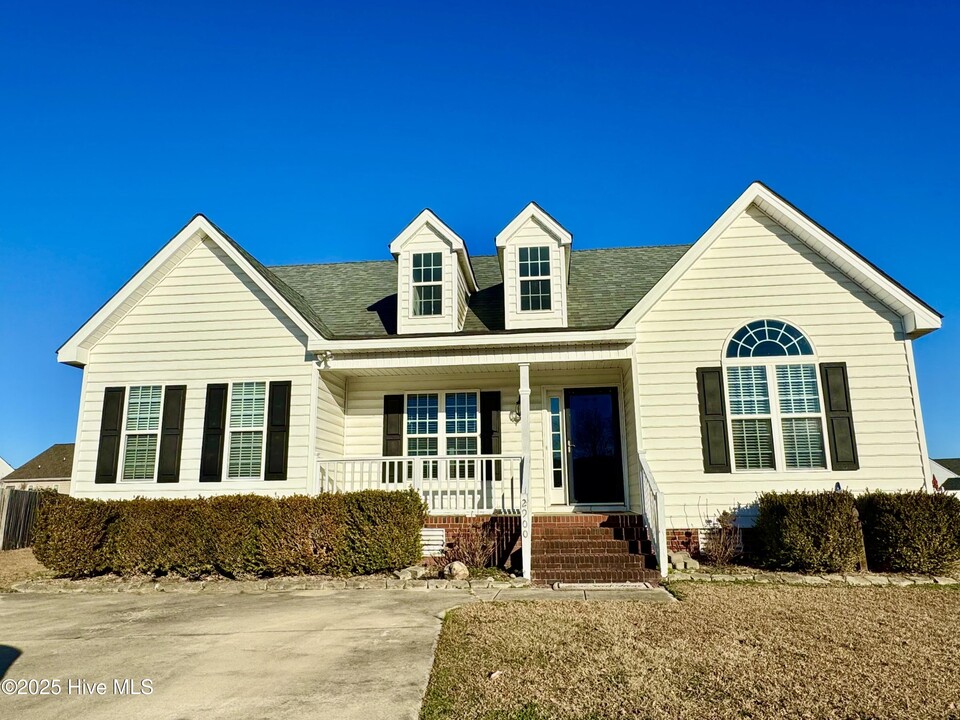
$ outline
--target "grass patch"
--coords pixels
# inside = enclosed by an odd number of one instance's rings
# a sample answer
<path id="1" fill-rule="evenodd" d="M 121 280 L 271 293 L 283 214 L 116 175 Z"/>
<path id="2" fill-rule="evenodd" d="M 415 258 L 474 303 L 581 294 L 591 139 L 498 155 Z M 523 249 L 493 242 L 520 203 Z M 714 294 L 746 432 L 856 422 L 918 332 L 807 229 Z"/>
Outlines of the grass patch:
<path id="1" fill-rule="evenodd" d="M 25 580 L 42 577 L 52 577 L 53 573 L 42 566 L 34 556 L 31 548 L 24 549 L 0 551 L 0 592 L 12 592 L 12 585 Z"/>
<path id="2" fill-rule="evenodd" d="M 421 712 L 421 720 L 456 718 L 483 720 L 579 720 L 609 718 L 905 718 L 960 718 L 960 685 L 952 673 L 960 657 L 960 593 L 917 587 L 810 587 L 782 585 L 686 583 L 679 593 L 684 601 L 665 605 L 636 602 L 521 602 L 472 604 L 448 614 L 440 637 L 433 671 Z"/>

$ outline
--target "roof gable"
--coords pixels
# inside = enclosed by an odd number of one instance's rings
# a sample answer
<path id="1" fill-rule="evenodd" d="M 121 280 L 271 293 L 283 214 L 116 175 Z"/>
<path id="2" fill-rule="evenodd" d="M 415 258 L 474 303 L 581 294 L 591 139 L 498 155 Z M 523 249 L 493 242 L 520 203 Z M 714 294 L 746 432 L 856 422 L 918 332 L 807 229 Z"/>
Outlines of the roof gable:
<path id="1" fill-rule="evenodd" d="M 477 281 L 466 245 L 462 238 L 451 229 L 429 208 L 426 208 L 412 220 L 390 244 L 389 249 L 396 259 L 405 245 L 419 233 L 422 228 L 428 227 L 432 233 L 447 244 L 458 256 L 461 270 L 467 281 L 470 292 L 474 292 L 478 289 Z"/>
<path id="2" fill-rule="evenodd" d="M 89 350 L 104 333 L 117 322 L 194 248 L 205 239 L 214 243 L 235 262 L 266 295 L 309 337 L 328 335 L 329 331 L 317 312 L 303 297 L 206 218 L 198 213 L 58 349 L 58 361 L 82 367 L 86 362 Z"/>
<path id="3" fill-rule="evenodd" d="M 505 228 L 498 233 L 495 239 L 495 243 L 498 250 L 504 248 L 508 242 L 526 222 L 532 220 L 561 245 L 568 246 L 572 244 L 572 234 L 535 202 L 531 201 L 528 205 L 509 222 Z"/>
<path id="4" fill-rule="evenodd" d="M 905 332 L 911 337 L 918 337 L 941 326 L 941 315 L 935 310 L 783 198 L 758 181 L 754 182 L 741 195 L 711 226 L 676 264 L 661 278 L 653 289 L 623 318 L 620 325 L 636 324 L 736 219 L 752 205 L 776 222 L 903 318 Z"/>

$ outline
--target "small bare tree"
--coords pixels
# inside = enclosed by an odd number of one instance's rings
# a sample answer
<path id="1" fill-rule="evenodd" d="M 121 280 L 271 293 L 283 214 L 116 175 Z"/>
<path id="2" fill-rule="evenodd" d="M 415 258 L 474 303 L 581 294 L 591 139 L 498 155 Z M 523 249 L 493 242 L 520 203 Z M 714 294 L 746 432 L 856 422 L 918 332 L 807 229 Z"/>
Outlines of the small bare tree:
<path id="1" fill-rule="evenodd" d="M 710 563 L 720 567 L 729 565 L 743 553 L 742 534 L 735 513 L 729 510 L 724 510 L 708 523 L 705 540 L 701 550 L 703 554 Z"/>
<path id="2" fill-rule="evenodd" d="M 464 563 L 468 568 L 485 568 L 493 564 L 497 543 L 497 536 L 496 531 L 492 523 L 488 521 L 483 523 L 470 526 L 460 531 L 444 551 L 446 563 L 457 561 Z"/>

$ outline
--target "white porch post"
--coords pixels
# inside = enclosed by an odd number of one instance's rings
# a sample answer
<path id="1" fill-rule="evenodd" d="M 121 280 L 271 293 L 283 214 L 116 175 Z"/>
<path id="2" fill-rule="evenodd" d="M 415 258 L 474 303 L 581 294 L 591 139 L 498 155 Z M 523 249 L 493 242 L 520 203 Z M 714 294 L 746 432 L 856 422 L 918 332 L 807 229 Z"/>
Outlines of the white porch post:
<path id="1" fill-rule="evenodd" d="M 520 505 L 521 539 L 522 570 L 523 578 L 531 579 L 532 517 L 530 502 L 530 468 L 531 448 L 530 425 L 530 363 L 524 362 L 518 364 L 520 376 L 519 398 L 520 396 L 521 461 L 521 482 Z"/>

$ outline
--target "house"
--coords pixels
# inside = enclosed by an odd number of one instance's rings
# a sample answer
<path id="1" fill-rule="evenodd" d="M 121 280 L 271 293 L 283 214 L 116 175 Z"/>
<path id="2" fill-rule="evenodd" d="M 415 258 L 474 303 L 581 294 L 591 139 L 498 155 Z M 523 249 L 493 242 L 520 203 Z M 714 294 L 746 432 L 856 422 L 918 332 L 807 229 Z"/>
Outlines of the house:
<path id="1" fill-rule="evenodd" d="M 74 457 L 74 444 L 70 443 L 54 444 L 3 478 L 0 484 L 4 488 L 29 489 L 54 489 L 65 494 L 70 491 L 70 483 Z"/>
<path id="2" fill-rule="evenodd" d="M 947 459 L 930 460 L 932 478 L 937 481 L 937 486 L 945 490 L 955 492 L 960 491 L 960 458 L 951 458 Z"/>
<path id="3" fill-rule="evenodd" d="M 392 259 L 348 263 L 266 267 L 202 215 L 196 216 L 58 350 L 58 361 L 84 368 L 71 495 L 96 498 L 177 497 L 243 492 L 279 494 L 415 487 L 428 502 L 431 528 L 457 532 L 487 516 L 518 529 L 525 573 L 540 581 L 657 578 L 668 548 L 697 543 L 699 530 L 722 509 L 740 508 L 746 520 L 757 495 L 766 490 L 881 489 L 924 488 L 930 477 L 912 342 L 942 325 L 936 311 L 762 183 L 754 183 L 692 244 L 574 250 L 572 233 L 537 204 L 531 202 L 495 237 L 495 255 L 470 255 L 466 241 L 429 209 L 419 214 L 388 245 Z"/>
<path id="4" fill-rule="evenodd" d="M 15 469 L 12 466 L 0 456 L 0 481 Z"/>

